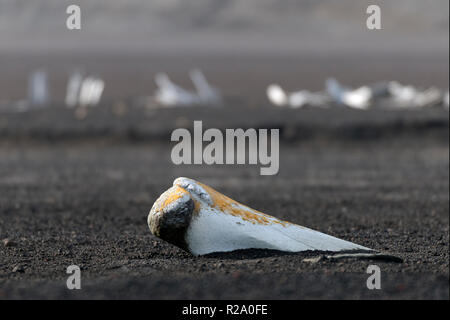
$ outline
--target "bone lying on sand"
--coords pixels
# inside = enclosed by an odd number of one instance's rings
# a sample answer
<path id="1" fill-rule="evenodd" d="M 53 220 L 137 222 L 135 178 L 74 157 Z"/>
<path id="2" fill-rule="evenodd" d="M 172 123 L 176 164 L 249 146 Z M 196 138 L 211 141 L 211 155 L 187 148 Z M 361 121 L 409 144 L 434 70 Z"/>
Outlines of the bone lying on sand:
<path id="1" fill-rule="evenodd" d="M 266 93 L 269 100 L 272 104 L 278 107 L 301 108 L 306 106 L 311 107 L 330 108 L 333 104 L 339 106 L 343 106 L 354 109 L 367 110 L 375 107 L 391 110 L 417 109 L 442 105 L 447 111 L 449 107 L 448 90 L 446 94 L 434 86 L 427 89 L 422 89 L 409 85 L 403 85 L 395 81 L 386 81 L 375 83 L 371 85 L 365 85 L 355 89 L 343 85 L 333 78 L 328 78 L 325 84 L 325 92 L 311 92 L 307 90 L 302 90 L 294 92 L 287 92 L 275 83 L 267 87 Z"/>
<path id="2" fill-rule="evenodd" d="M 148 224 L 151 232 L 156 236 L 195 255 L 202 255 L 217 252 L 228 252 L 243 249 L 268 249 L 292 252 L 308 251 L 313 250 L 336 252 L 355 251 L 374 252 L 373 250 L 341 239 L 288 222 L 273 217 L 250 208 L 233 200 L 203 184 L 188 178 L 179 178 L 174 181 L 173 186 L 161 195 L 154 204 L 148 216 Z"/>

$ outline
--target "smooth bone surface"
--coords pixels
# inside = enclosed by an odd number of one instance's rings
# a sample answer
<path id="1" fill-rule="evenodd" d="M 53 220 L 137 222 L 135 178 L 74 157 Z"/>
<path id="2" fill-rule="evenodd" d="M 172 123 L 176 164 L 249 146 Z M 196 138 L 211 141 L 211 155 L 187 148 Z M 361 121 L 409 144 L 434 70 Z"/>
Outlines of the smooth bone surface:
<path id="1" fill-rule="evenodd" d="M 269 249 L 292 252 L 297 252 L 310 250 L 331 251 L 335 252 L 356 250 L 373 251 L 373 250 L 305 227 L 281 220 L 248 207 L 232 199 L 197 181 L 186 178 L 179 178 L 174 181 L 173 186 L 161 195 L 154 204 L 148 216 L 148 224 L 151 232 L 156 236 L 195 255 L 202 255 L 217 252 L 227 252 L 242 249 Z"/>

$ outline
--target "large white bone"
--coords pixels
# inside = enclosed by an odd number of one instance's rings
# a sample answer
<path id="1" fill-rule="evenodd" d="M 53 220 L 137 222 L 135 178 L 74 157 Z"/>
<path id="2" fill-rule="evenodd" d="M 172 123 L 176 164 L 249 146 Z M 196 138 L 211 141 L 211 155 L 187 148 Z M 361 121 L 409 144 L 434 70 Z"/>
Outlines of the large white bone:
<path id="1" fill-rule="evenodd" d="M 47 72 L 44 70 L 38 70 L 34 72 L 29 76 L 28 85 L 28 103 L 32 106 L 36 106 L 40 107 L 48 105 L 50 101 L 49 85 Z"/>
<path id="2" fill-rule="evenodd" d="M 372 97 L 372 91 L 369 87 L 365 86 L 355 89 L 347 88 L 343 86 L 334 78 L 331 78 L 326 81 L 326 89 L 329 95 L 338 103 L 354 109 L 362 109 L 364 110 L 369 108 L 371 103 Z"/>
<path id="3" fill-rule="evenodd" d="M 428 106 L 432 106 L 443 102 L 445 107 L 445 99 L 439 89 L 432 87 L 425 90 L 420 90 L 412 86 L 406 86 L 399 83 L 395 81 L 391 81 L 388 85 L 388 89 L 391 99 L 390 103 L 395 107 L 400 108 L 423 108 Z"/>
<path id="4" fill-rule="evenodd" d="M 318 107 L 325 108 L 329 106 L 330 100 L 326 94 L 319 92 L 315 93 L 307 90 L 303 90 L 294 92 L 285 92 L 278 84 L 273 84 L 268 86 L 266 90 L 266 94 L 270 102 L 274 105 L 280 107 L 285 107 L 285 106 L 296 109 L 297 108 L 301 108 L 307 106 L 314 107 Z"/>
<path id="5" fill-rule="evenodd" d="M 96 106 L 100 101 L 105 85 L 103 80 L 99 78 L 93 77 L 87 77 L 82 82 L 79 94 L 79 105 L 83 107 L 87 107 Z"/>
<path id="6" fill-rule="evenodd" d="M 171 107 L 174 106 L 188 106 L 199 103 L 199 99 L 196 94 L 188 90 L 181 88 L 171 81 L 167 74 L 163 73 L 155 75 L 155 81 L 158 87 L 158 89 L 155 95 L 155 100 L 162 105 Z"/>
<path id="7" fill-rule="evenodd" d="M 201 105 L 207 105 L 212 106 L 221 104 L 221 97 L 219 91 L 208 83 L 203 73 L 199 70 L 192 70 L 189 75 L 194 85 L 196 92 L 185 89 L 177 85 L 171 81 L 167 74 L 163 73 L 160 73 L 155 76 L 155 81 L 158 87 L 158 89 L 155 94 L 154 98 L 160 105 L 170 107 Z"/>
<path id="8" fill-rule="evenodd" d="M 66 106 L 70 108 L 73 108 L 77 106 L 79 102 L 79 98 L 80 92 L 83 82 L 83 77 L 81 73 L 77 72 L 74 72 L 70 77 L 67 84 L 66 94 L 65 101 Z"/>
<path id="9" fill-rule="evenodd" d="M 154 204 L 148 216 L 148 223 L 151 233 L 195 255 L 202 255 L 215 252 L 227 252 L 242 249 L 259 248 L 295 252 L 311 250 L 330 251 L 334 252 L 356 250 L 372 251 L 371 249 L 310 229 L 288 222 L 281 220 L 250 208 L 233 200 L 203 184 L 188 178 L 178 178 L 174 182 L 172 187 L 161 195 Z"/>
<path id="10" fill-rule="evenodd" d="M 196 89 L 198 96 L 200 100 L 203 104 L 220 105 L 221 103 L 221 96 L 218 89 L 215 88 L 209 84 L 204 75 L 200 70 L 196 69 L 190 71 L 189 75 Z"/>

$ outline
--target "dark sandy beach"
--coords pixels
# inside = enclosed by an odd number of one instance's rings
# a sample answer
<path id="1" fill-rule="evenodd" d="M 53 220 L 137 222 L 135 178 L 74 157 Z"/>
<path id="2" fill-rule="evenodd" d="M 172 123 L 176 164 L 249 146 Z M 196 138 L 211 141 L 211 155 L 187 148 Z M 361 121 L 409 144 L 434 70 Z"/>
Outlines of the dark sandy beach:
<path id="1" fill-rule="evenodd" d="M 8 244 L 0 243 L 0 299 L 34 298 L 207 299 L 449 299 L 449 127 L 448 112 L 438 109 L 402 112 L 335 110 L 277 110 L 265 105 L 253 108 L 232 99 L 222 109 L 146 110 L 127 102 L 119 115 L 111 102 L 92 110 L 84 121 L 76 120 L 72 111 L 58 106 L 21 114 L 0 115 L 0 239 L 10 239 Z M 145 221 L 153 202 L 179 176 L 194 178 L 239 201 L 264 212 L 402 258 L 404 263 L 349 259 L 311 263 L 302 260 L 321 253 L 289 254 L 264 250 L 254 250 L 201 257 L 194 257 L 152 236 Z M 280 170 L 277 176 L 259 176 L 259 166 L 174 166 L 170 160 L 170 133 L 175 127 L 192 126 L 193 120 L 204 120 L 204 127 L 231 128 L 277 128 L 281 129 Z M 81 267 L 82 290 L 71 291 L 66 288 L 66 267 L 74 264 Z M 382 290 L 367 290 L 367 266 L 377 264 L 382 271 Z"/>

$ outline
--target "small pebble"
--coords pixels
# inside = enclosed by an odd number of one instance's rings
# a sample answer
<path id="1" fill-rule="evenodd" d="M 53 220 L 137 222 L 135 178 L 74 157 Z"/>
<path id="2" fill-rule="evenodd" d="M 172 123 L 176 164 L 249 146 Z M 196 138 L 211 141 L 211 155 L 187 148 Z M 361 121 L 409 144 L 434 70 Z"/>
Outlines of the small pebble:
<path id="1" fill-rule="evenodd" d="M 18 265 L 14 267 L 12 271 L 14 273 L 24 273 L 25 271 L 23 267 L 19 265 Z"/>
<path id="2" fill-rule="evenodd" d="M 11 247 L 16 245 L 16 243 L 11 240 L 7 238 L 5 239 L 3 239 L 2 242 L 5 247 Z"/>

